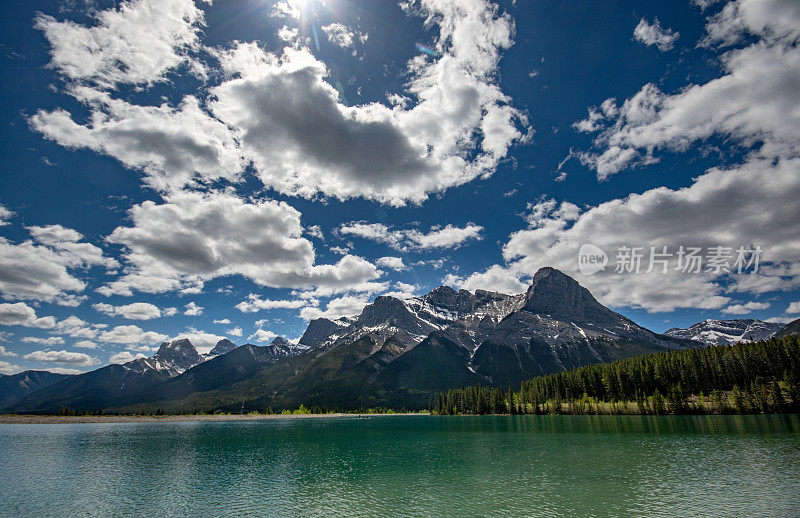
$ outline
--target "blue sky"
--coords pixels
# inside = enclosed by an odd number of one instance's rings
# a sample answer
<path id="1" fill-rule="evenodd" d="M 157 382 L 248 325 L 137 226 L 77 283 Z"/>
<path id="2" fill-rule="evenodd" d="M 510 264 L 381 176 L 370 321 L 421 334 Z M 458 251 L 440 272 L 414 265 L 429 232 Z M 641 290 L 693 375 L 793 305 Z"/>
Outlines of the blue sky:
<path id="1" fill-rule="evenodd" d="M 440 285 L 521 292 L 539 267 L 551 265 L 573 275 L 603 302 L 657 332 L 709 318 L 760 318 L 785 322 L 800 316 L 800 160 L 800 49 L 800 7 L 793 1 L 595 2 L 511 2 L 424 0 L 414 2 L 252 1 L 131 0 L 126 2 L 20 2 L 2 4 L 2 169 L 0 173 L 0 373 L 33 368 L 74 372 L 153 353 L 160 341 L 186 335 L 204 352 L 223 336 L 239 343 L 299 337 L 311 317 L 353 315 L 377 295 L 418 296 Z M 705 259 L 714 246 L 730 250 L 729 271 L 702 267 L 699 273 L 680 270 L 679 247 L 698 247 Z M 609 257 L 604 271 L 580 271 L 579 248 L 592 243 Z M 614 271 L 621 247 L 641 248 L 645 256 L 639 274 Z M 759 265 L 739 273 L 733 264 L 739 247 L 753 257 L 758 246 Z M 668 265 L 647 269 L 651 247 L 669 251 Z"/>

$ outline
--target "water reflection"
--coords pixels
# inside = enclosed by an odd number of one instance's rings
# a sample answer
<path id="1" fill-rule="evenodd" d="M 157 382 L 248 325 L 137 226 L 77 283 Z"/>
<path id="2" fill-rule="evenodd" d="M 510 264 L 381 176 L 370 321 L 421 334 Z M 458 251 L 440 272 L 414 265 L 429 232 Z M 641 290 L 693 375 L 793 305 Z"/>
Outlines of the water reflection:
<path id="1" fill-rule="evenodd" d="M 584 416 L 438 417 L 416 416 L 357 419 L 309 419 L 288 421 L 26 426 L 0 424 L 0 515 L 46 516 L 163 514 L 170 515 L 378 515 L 693 516 L 800 516 L 800 421 L 797 416 Z"/>
<path id="2" fill-rule="evenodd" d="M 800 416 L 796 415 L 726 415 L 646 416 L 631 415 L 525 416 L 452 416 L 432 417 L 443 421 L 448 432 L 469 432 L 475 430 L 489 430 L 500 433 L 572 433 L 595 434 L 657 434 L 661 435 L 684 434 L 701 435 L 706 434 L 745 435 L 758 434 L 762 435 L 779 434 L 800 435 Z"/>

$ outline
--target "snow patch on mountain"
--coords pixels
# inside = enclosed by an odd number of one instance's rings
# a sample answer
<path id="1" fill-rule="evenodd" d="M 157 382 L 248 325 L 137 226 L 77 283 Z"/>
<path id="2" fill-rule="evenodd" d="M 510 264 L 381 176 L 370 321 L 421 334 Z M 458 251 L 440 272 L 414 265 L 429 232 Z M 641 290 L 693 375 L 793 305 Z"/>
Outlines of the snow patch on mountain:
<path id="1" fill-rule="evenodd" d="M 753 319 L 744 319 L 722 320 L 707 319 L 685 329 L 677 328 L 670 329 L 663 334 L 671 337 L 692 340 L 707 345 L 728 345 L 741 342 L 754 342 L 769 339 L 782 329 L 783 325 L 778 323 L 771 323 Z"/>

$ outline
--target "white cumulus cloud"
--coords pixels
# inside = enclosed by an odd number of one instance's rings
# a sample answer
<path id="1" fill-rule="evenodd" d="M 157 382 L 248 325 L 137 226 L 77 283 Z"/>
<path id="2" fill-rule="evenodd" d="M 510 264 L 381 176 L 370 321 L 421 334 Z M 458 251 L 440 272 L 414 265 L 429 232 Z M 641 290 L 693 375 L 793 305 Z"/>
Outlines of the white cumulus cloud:
<path id="1" fill-rule="evenodd" d="M 518 279 L 532 276 L 542 266 L 554 266 L 577 278 L 605 303 L 614 306 L 640 307 L 653 311 L 671 311 L 677 308 L 717 309 L 728 306 L 731 293 L 763 293 L 767 291 L 791 289 L 800 285 L 800 238 L 795 230 L 800 217 L 800 159 L 774 161 L 754 160 L 730 169 L 712 169 L 697 178 L 691 186 L 679 189 L 657 188 L 590 207 L 576 215 L 573 209 L 560 210 L 557 205 L 545 199 L 531 210 L 537 217 L 529 218 L 530 228 L 513 233 L 502 251 L 507 263 L 470 277 L 462 286 L 491 290 L 504 271 Z M 708 248 L 718 246 L 733 248 L 761 246 L 762 251 L 757 273 L 716 272 L 684 273 L 677 269 L 677 251 L 681 245 Z M 639 274 L 614 274 L 617 251 L 624 246 L 642 248 L 648 258 L 652 247 L 659 251 L 665 245 L 672 254 L 667 274 L 658 266 L 647 274 L 648 265 L 645 258 Z M 605 271 L 589 276 L 581 275 L 578 270 L 578 250 L 585 243 L 596 245 L 608 255 L 610 264 Z M 765 217 L 765 207 L 769 207 L 769 217 Z"/>
<path id="2" fill-rule="evenodd" d="M 55 320 L 53 316 L 43 317 L 37 317 L 35 309 L 22 302 L 17 303 L 0 303 L 0 325 L 18 325 L 43 329 L 50 329 L 55 327 Z"/>
<path id="3" fill-rule="evenodd" d="M 71 352 L 64 350 L 60 351 L 35 351 L 25 355 L 24 359 L 32 361 L 55 363 L 77 366 L 92 366 L 100 363 L 96 358 L 92 357 L 85 353 Z"/>
<path id="4" fill-rule="evenodd" d="M 756 310 L 763 310 L 768 308 L 772 305 L 768 302 L 758 302 L 752 301 L 744 304 L 735 304 L 722 309 L 721 312 L 725 314 L 738 315 L 744 315 Z"/>
<path id="5" fill-rule="evenodd" d="M 14 212 L 8 209 L 0 203 L 0 226 L 8 225 L 8 221 L 14 214 Z"/>
<path id="6" fill-rule="evenodd" d="M 139 352 L 135 355 L 128 351 L 122 351 L 112 355 L 109 359 L 110 363 L 121 364 L 126 363 L 138 358 L 144 358 L 147 356 Z"/>
<path id="7" fill-rule="evenodd" d="M 254 313 L 261 310 L 282 309 L 297 309 L 307 305 L 309 301 L 302 299 L 279 300 L 261 299 L 258 295 L 250 293 L 246 299 L 235 306 L 239 311 L 246 313 Z"/>
<path id="8" fill-rule="evenodd" d="M 167 335 L 151 331 L 145 331 L 137 326 L 133 325 L 124 325 L 122 326 L 116 326 L 106 331 L 101 332 L 98 337 L 99 341 L 104 342 L 122 344 L 143 344 L 150 345 L 159 343 L 168 339 Z"/>
<path id="9" fill-rule="evenodd" d="M 663 52 L 673 49 L 675 41 L 679 38 L 679 32 L 673 30 L 668 28 L 662 28 L 657 18 L 651 23 L 642 18 L 634 30 L 634 39 L 646 45 L 655 46 Z"/>
<path id="10" fill-rule="evenodd" d="M 202 315 L 204 308 L 198 305 L 193 301 L 185 305 L 185 310 L 183 314 L 190 316 L 197 316 Z"/>
<path id="11" fill-rule="evenodd" d="M 19 355 L 17 354 L 12 351 L 10 351 L 6 350 L 4 346 L 0 346 L 0 357 L 15 357 Z"/>
<path id="12" fill-rule="evenodd" d="M 18 373 L 22 371 L 22 368 L 17 365 L 11 363 L 6 361 L 0 361 L 0 374 L 10 375 Z"/>
<path id="13" fill-rule="evenodd" d="M 165 73 L 187 61 L 187 52 L 199 46 L 198 34 L 204 23 L 203 13 L 192 0 L 130 0 L 121 3 L 118 8 L 94 12 L 96 25 L 88 27 L 69 21 L 58 21 L 51 16 L 39 15 L 36 19 L 36 27 L 42 31 L 50 44 L 51 59 L 50 66 L 67 78 L 75 81 L 93 83 L 106 87 L 112 87 L 120 83 L 149 84 L 165 80 Z"/>
<path id="14" fill-rule="evenodd" d="M 82 292 L 87 284 L 72 274 L 72 270 L 100 266 L 111 268 L 118 266 L 116 260 L 105 257 L 99 248 L 89 243 L 81 242 L 83 236 L 77 231 L 57 225 L 42 227 L 27 227 L 34 239 L 15 244 L 0 236 L 0 264 L 4 265 L 0 271 L 0 295 L 5 299 L 18 299 L 57 303 L 68 306 L 76 306 L 82 301 L 82 297 L 68 292 Z"/>
<path id="15" fill-rule="evenodd" d="M 724 74 L 703 84 L 689 85 L 673 94 L 663 92 L 653 84 L 646 85 L 632 97 L 626 100 L 595 139 L 596 151 L 579 153 L 581 161 L 595 169 L 601 180 L 628 167 L 657 162 L 657 150 L 686 151 L 694 143 L 716 135 L 727 138 L 761 157 L 798 157 L 797 142 L 800 137 L 800 115 L 795 108 L 800 104 L 800 48 L 797 44 L 800 33 L 796 23 L 800 18 L 800 8 L 796 3 L 779 0 L 752 1 L 742 0 L 728 5 L 723 12 L 730 8 L 740 14 L 731 19 L 712 20 L 707 27 L 713 33 L 723 27 L 740 32 L 747 32 L 758 38 L 752 44 L 727 52 L 720 57 Z M 580 127 L 591 127 L 592 111 L 588 120 L 577 123 Z"/>
<path id="16" fill-rule="evenodd" d="M 149 303 L 138 302 L 125 305 L 115 306 L 105 303 L 101 303 L 93 304 L 92 307 L 99 312 L 111 316 L 119 316 L 131 320 L 147 320 L 160 317 L 162 313 L 158 307 Z"/>
<path id="17" fill-rule="evenodd" d="M 416 229 L 394 229 L 381 223 L 369 223 L 362 221 L 355 221 L 343 224 L 337 230 L 339 234 L 358 237 L 384 243 L 399 251 L 420 250 L 427 250 L 439 248 L 457 248 L 469 240 L 482 240 L 483 227 L 470 222 L 462 228 L 451 225 L 431 227 L 428 232 L 422 232 Z"/>
<path id="18" fill-rule="evenodd" d="M 387 256 L 376 259 L 376 264 L 379 266 L 389 268 L 396 271 L 401 271 L 409 269 L 404 263 L 402 257 Z"/>
<path id="19" fill-rule="evenodd" d="M 166 203 L 145 202 L 132 208 L 129 214 L 134 226 L 117 228 L 108 238 L 110 242 L 122 245 L 127 249 L 123 256 L 129 265 L 128 273 L 98 290 L 104 294 L 131 295 L 133 290 L 152 293 L 201 288 L 204 281 L 223 276 L 240 274 L 261 285 L 282 288 L 304 288 L 322 286 L 335 290 L 343 290 L 375 279 L 380 275 L 375 266 L 361 258 L 349 255 L 330 265 L 316 265 L 312 243 L 302 236 L 300 213 L 285 203 L 267 200 L 249 202 L 235 196 L 218 192 L 210 193 L 181 192 L 168 197 Z"/>

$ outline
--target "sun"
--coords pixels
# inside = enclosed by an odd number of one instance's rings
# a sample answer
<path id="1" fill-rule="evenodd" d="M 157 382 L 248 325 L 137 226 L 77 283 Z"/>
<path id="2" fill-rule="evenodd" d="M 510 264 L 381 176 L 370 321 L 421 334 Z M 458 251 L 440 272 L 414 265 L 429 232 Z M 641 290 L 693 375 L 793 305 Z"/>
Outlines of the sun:
<path id="1" fill-rule="evenodd" d="M 299 19 L 305 12 L 310 6 L 313 0 L 285 0 L 284 4 L 288 7 L 287 11 L 294 17 Z"/>

